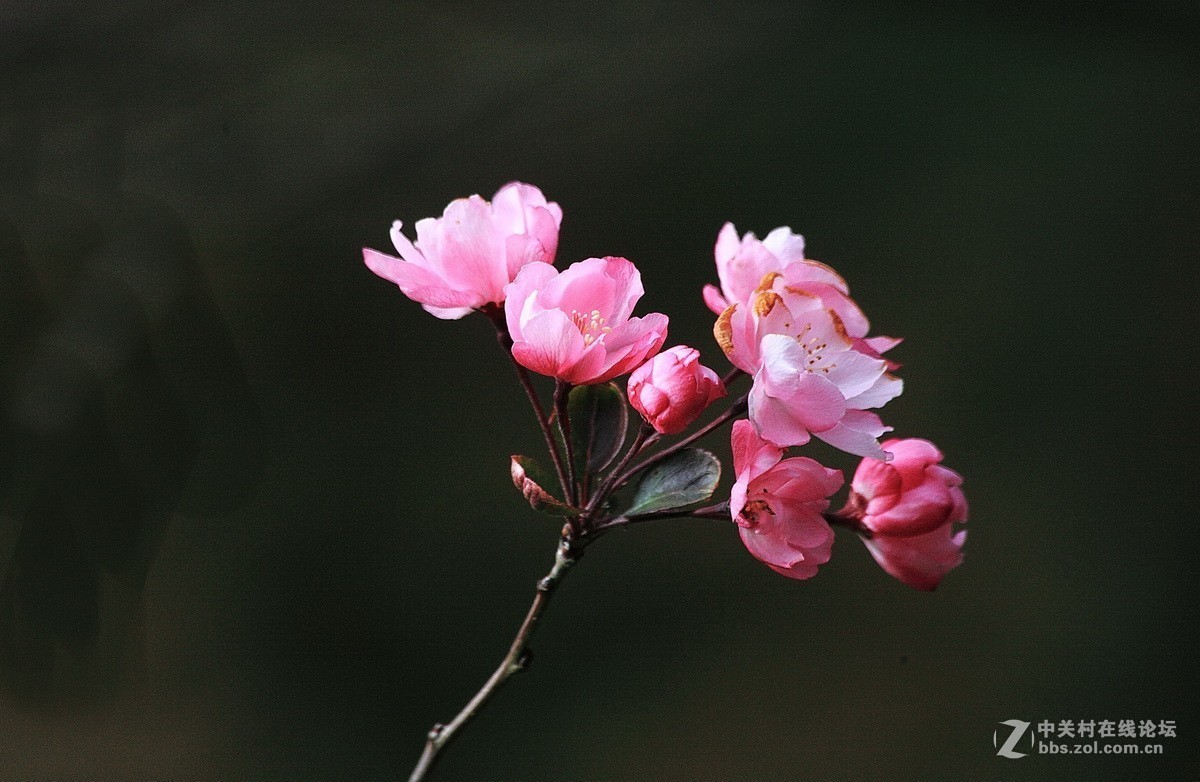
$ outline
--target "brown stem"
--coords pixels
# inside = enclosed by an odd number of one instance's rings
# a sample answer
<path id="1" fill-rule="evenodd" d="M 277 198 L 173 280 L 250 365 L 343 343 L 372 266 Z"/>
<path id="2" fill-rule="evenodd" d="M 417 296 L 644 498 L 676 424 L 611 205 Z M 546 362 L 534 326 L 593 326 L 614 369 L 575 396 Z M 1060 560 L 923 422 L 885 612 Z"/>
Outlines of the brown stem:
<path id="1" fill-rule="evenodd" d="M 563 538 L 556 553 L 555 562 L 549 573 L 538 582 L 534 599 L 505 657 L 484 685 L 448 724 L 435 724 L 428 734 L 423 753 L 409 778 L 409 782 L 421 782 L 435 762 L 439 754 L 461 729 L 512 675 L 526 668 L 530 661 L 528 643 L 538 621 L 544 611 L 555 588 L 565 572 L 577 561 L 579 552 L 573 548 L 570 536 Z"/>
<path id="2" fill-rule="evenodd" d="M 611 490 L 618 489 L 633 476 L 660 462 L 664 459 L 690 445 L 746 411 L 747 407 L 747 397 L 743 396 L 734 402 L 731 407 L 700 429 L 677 443 L 654 454 L 622 474 L 612 482 Z"/>
<path id="3" fill-rule="evenodd" d="M 823 514 L 824 519 L 832 526 L 839 526 L 850 529 L 864 538 L 869 539 L 873 536 L 872 531 L 863 524 L 859 518 L 851 516 L 842 515 L 839 513 L 828 512 Z"/>
<path id="4" fill-rule="evenodd" d="M 722 384 L 727 388 L 734 381 L 740 378 L 741 376 L 746 374 L 744 371 L 737 367 L 733 367 L 722 379 Z"/>
<path id="5" fill-rule="evenodd" d="M 608 477 L 601 485 L 588 504 L 587 509 L 589 514 L 594 513 L 607 498 L 613 487 L 616 480 L 632 459 L 659 439 L 660 435 L 648 424 L 644 422 L 639 428 L 633 443 L 614 468 L 610 472 Z"/>
<path id="6" fill-rule="evenodd" d="M 564 500 L 571 502 L 571 487 L 546 413 L 542 406 L 527 370 L 515 358 L 512 353 L 513 341 L 508 331 L 502 307 L 493 303 L 489 303 L 480 309 L 495 326 L 497 340 L 513 364 L 517 376 L 528 397 L 540 427 L 563 493 Z"/>
<path id="7" fill-rule="evenodd" d="M 571 426 L 568 411 L 568 399 L 572 384 L 557 379 L 555 388 L 553 400 L 558 426 L 561 433 L 566 453 L 566 471 L 570 489 L 568 500 L 572 505 L 579 505 L 582 501 L 578 493 L 578 486 L 575 465 L 575 457 L 573 444 L 571 436 Z"/>
<path id="8" fill-rule="evenodd" d="M 672 518 L 680 518 L 684 517 L 729 520 L 730 513 L 728 500 L 711 506 L 690 510 L 671 509 L 627 516 L 621 516 L 611 519 L 591 528 L 588 533 L 589 537 L 585 542 L 590 542 L 602 533 L 615 528 L 627 526 L 644 522 Z"/>

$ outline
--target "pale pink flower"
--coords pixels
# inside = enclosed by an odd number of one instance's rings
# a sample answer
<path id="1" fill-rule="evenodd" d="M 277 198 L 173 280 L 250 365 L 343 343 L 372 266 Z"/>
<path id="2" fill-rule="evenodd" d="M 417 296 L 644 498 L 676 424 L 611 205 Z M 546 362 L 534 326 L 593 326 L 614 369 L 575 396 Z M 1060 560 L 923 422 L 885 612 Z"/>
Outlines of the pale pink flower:
<path id="1" fill-rule="evenodd" d="M 841 471 L 827 468 L 807 457 L 797 457 L 781 460 L 783 450 L 760 437 L 749 421 L 739 420 L 733 425 L 732 444 L 736 481 L 731 491 L 730 510 L 744 544 L 751 553 L 777 572 L 792 578 L 805 579 L 815 575 L 819 566 L 829 561 L 834 535 L 822 515 L 829 505 L 828 497 L 837 491 L 843 481 Z"/>
<path id="2" fill-rule="evenodd" d="M 966 530 L 955 531 L 955 525 L 966 522 L 968 515 L 967 501 L 961 488 L 962 478 L 957 473 L 941 465 L 942 453 L 926 439 L 889 439 L 882 446 L 894 455 L 888 463 L 868 458 L 861 462 L 851 483 L 851 498 L 844 513 L 858 517 L 872 536 L 863 540 L 876 560 L 889 574 L 917 589 L 933 590 L 947 572 L 961 563 Z"/>
<path id="3" fill-rule="evenodd" d="M 792 233 L 789 227 L 780 227 L 773 230 L 761 241 L 752 232 L 748 232 L 739 240 L 735 226 L 727 221 L 720 231 L 714 249 L 714 254 L 721 288 L 706 284 L 703 291 L 705 302 L 714 313 L 719 315 L 732 304 L 744 304 L 748 302 L 764 276 L 773 272 L 781 272 L 790 264 L 804 260 L 805 243 L 802 236 Z"/>
<path id="4" fill-rule="evenodd" d="M 639 367 L 631 374 L 628 384 L 629 402 L 655 430 L 662 434 L 672 434 L 680 432 L 693 422 L 713 401 L 726 395 L 726 391 L 720 379 L 714 371 L 700 364 L 700 353 L 695 349 L 680 345 L 660 353 Z"/>
<path id="5" fill-rule="evenodd" d="M 754 377 L 749 399 L 749 417 L 761 436 L 781 447 L 806 444 L 812 435 L 854 455 L 887 458 L 876 439 L 888 430 L 870 409 L 879 407 L 902 392 L 902 381 L 888 373 L 888 363 L 873 351 L 865 353 L 849 334 L 839 314 L 811 292 L 789 285 L 783 275 L 769 273 L 747 306 L 733 305 L 722 314 L 714 328 L 715 337 L 733 363 Z"/>
<path id="6" fill-rule="evenodd" d="M 656 312 L 637 319 L 630 315 L 644 292 L 639 272 L 632 262 L 620 257 L 589 258 L 560 272 L 548 264 L 536 262 L 526 265 L 506 288 L 506 318 L 516 360 L 528 369 L 574 384 L 602 383 L 635 368 L 660 349 L 666 337 L 668 317 Z"/>
<path id="7" fill-rule="evenodd" d="M 401 232 L 402 222 L 393 223 L 391 237 L 400 258 L 367 248 L 363 250 L 365 264 L 378 275 L 397 284 L 404 294 L 441 319 L 456 319 L 486 304 L 504 302 L 504 287 L 513 280 L 519 270 L 530 262 L 554 262 L 562 213 L 557 203 L 547 202 L 539 188 L 514 181 L 499 189 L 490 203 L 477 195 L 451 201 L 441 217 L 417 220 L 415 244 Z"/>
<path id="8" fill-rule="evenodd" d="M 782 275 L 789 287 L 806 292 L 821 299 L 823 305 L 837 313 L 856 349 L 874 358 L 882 358 L 882 354 L 898 344 L 901 340 L 889 337 L 867 337 L 869 322 L 862 310 L 850 297 L 848 284 L 834 269 L 817 261 L 804 258 L 804 238 L 785 227 L 775 228 L 762 240 L 758 240 L 753 232 L 748 232 L 739 240 L 733 223 L 726 223 L 719 233 L 714 252 L 721 288 L 706 284 L 703 291 L 705 303 L 719 316 L 731 305 L 746 306 L 752 302 L 759 287 L 770 284 L 764 279 L 769 275 Z M 899 365 L 889 361 L 889 369 L 898 369 Z"/>
<path id="9" fill-rule="evenodd" d="M 706 304 L 718 316 L 732 304 L 748 305 L 766 275 L 776 273 L 783 274 L 791 285 L 802 289 L 820 298 L 826 306 L 835 310 L 842 319 L 852 337 L 865 337 L 870 325 L 859 307 L 849 296 L 849 289 L 844 279 L 829 266 L 804 257 L 805 244 L 802 236 L 795 234 L 786 226 L 773 229 L 762 241 L 749 231 L 739 240 L 733 223 L 726 223 L 719 233 L 714 252 L 721 289 L 708 284 L 703 291 Z"/>

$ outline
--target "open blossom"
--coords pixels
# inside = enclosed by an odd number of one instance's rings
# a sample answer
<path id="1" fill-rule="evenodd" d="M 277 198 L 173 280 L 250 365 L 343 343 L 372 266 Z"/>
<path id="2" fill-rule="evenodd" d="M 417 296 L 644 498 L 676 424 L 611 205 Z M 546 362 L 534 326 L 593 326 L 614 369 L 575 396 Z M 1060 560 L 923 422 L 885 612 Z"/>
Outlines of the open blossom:
<path id="1" fill-rule="evenodd" d="M 748 302 L 764 276 L 773 272 L 781 272 L 790 265 L 804 260 L 805 243 L 802 235 L 794 234 L 787 226 L 774 229 L 762 241 L 749 231 L 739 240 L 735 226 L 727 221 L 720 231 L 714 249 L 714 253 L 720 286 L 706 285 L 703 290 L 704 301 L 714 313 L 719 315 L 732 304 L 744 304 Z"/>
<path id="2" fill-rule="evenodd" d="M 634 307 L 644 292 L 639 272 L 632 262 L 620 257 L 590 258 L 560 272 L 547 263 L 528 263 L 505 289 L 507 326 L 514 343 L 512 353 L 518 362 L 533 371 L 574 384 L 591 384 L 604 382 L 634 369 L 661 348 L 666 337 L 668 317 L 656 312 L 640 318 L 631 317 Z"/>
<path id="3" fill-rule="evenodd" d="M 808 457 L 797 457 L 781 460 L 783 450 L 758 436 L 749 421 L 739 420 L 733 425 L 732 444 L 736 481 L 731 491 L 730 508 L 732 517 L 748 550 L 775 571 L 792 578 L 805 579 L 815 575 L 819 566 L 829 561 L 834 534 L 821 514 L 828 508 L 828 497 L 837 491 L 843 480 L 840 470 L 828 469 Z"/>
<path id="4" fill-rule="evenodd" d="M 836 312 L 856 349 L 875 358 L 881 358 L 882 354 L 899 343 L 899 339 L 884 336 L 868 337 L 869 322 L 862 310 L 850 297 L 848 284 L 834 269 L 820 262 L 804 258 L 804 238 L 785 227 L 774 228 L 763 240 L 757 239 L 754 233 L 748 232 L 739 240 L 733 223 L 726 223 L 719 233 L 714 252 L 721 288 L 707 284 L 703 291 L 705 302 L 715 314 L 720 315 L 731 305 L 747 306 L 752 302 L 759 287 L 764 286 L 767 275 L 781 275 L 792 289 L 801 290 L 819 298 L 824 306 Z M 897 369 L 900 365 L 889 362 L 889 369 Z"/>
<path id="5" fill-rule="evenodd" d="M 700 353 L 695 349 L 680 345 L 658 354 L 634 371 L 630 377 L 628 385 L 629 402 L 655 430 L 662 434 L 672 434 L 680 432 L 693 422 L 712 402 L 726 395 L 726 391 L 720 379 L 713 370 L 699 363 Z"/>
<path id="6" fill-rule="evenodd" d="M 714 252 L 721 288 L 710 285 L 704 287 L 704 301 L 714 313 L 719 315 L 732 304 L 748 304 L 766 275 L 779 272 L 787 278 L 789 284 L 803 289 L 821 298 L 826 306 L 837 311 L 853 337 L 866 336 L 869 325 L 860 308 L 850 299 L 848 286 L 843 278 L 829 266 L 804 257 L 805 245 L 803 237 L 793 233 L 787 226 L 774 229 L 761 241 L 750 231 L 739 240 L 733 223 L 726 223 L 719 233 Z"/>
<path id="7" fill-rule="evenodd" d="M 456 319 L 485 304 L 504 302 L 504 287 L 512 281 L 520 269 L 531 262 L 554 262 L 562 213 L 557 203 L 547 202 L 539 188 L 514 181 L 499 189 L 490 203 L 477 195 L 451 201 L 441 217 L 417 220 L 415 244 L 401 232 L 402 222 L 395 221 L 390 234 L 399 258 L 367 248 L 363 250 L 365 264 L 376 274 L 397 284 L 404 294 L 441 319 Z"/>
<path id="8" fill-rule="evenodd" d="M 967 521 L 968 510 L 960 475 L 940 464 L 943 454 L 926 439 L 890 439 L 882 444 L 894 457 L 887 463 L 868 458 L 861 462 L 851 483 L 851 497 L 846 512 L 857 517 L 873 535 L 864 541 L 876 560 L 889 574 L 917 589 L 933 590 L 947 572 L 961 563 L 966 530 L 955 531 L 955 525 Z"/>
<path id="9" fill-rule="evenodd" d="M 902 381 L 887 372 L 889 364 L 873 351 L 864 352 L 848 332 L 839 314 L 816 295 L 790 284 L 784 275 L 768 273 L 747 306 L 734 305 L 724 311 L 713 329 L 718 342 L 734 364 L 754 377 L 749 399 L 749 417 L 761 436 L 781 447 L 806 444 L 813 435 L 851 454 L 887 459 L 876 439 L 889 430 L 870 409 L 879 407 L 902 392 Z"/>

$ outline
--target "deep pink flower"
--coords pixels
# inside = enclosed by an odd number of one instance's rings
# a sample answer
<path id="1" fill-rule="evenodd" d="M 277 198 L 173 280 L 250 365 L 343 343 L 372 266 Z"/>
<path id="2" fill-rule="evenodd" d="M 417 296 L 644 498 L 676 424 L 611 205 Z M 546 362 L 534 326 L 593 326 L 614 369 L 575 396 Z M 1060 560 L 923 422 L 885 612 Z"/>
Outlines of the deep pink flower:
<path id="1" fill-rule="evenodd" d="M 749 551 L 775 571 L 792 578 L 805 579 L 815 575 L 819 566 L 829 560 L 834 536 L 822 514 L 829 505 L 828 497 L 838 490 L 843 481 L 841 471 L 824 467 L 810 458 L 798 457 L 781 460 L 783 450 L 758 436 L 749 420 L 739 420 L 733 425 L 732 444 L 736 481 L 731 491 L 730 508 L 733 520 L 739 525 L 741 538 Z"/>
<path id="2" fill-rule="evenodd" d="M 477 195 L 451 201 L 441 217 L 417 220 L 415 244 L 401 232 L 402 222 L 393 223 L 391 237 L 400 258 L 363 248 L 365 264 L 376 274 L 397 284 L 404 294 L 441 319 L 456 319 L 485 304 L 504 302 L 504 288 L 524 266 L 532 262 L 554 262 L 562 213 L 557 203 L 547 202 L 539 188 L 514 181 L 499 189 L 490 203 Z"/>
<path id="3" fill-rule="evenodd" d="M 655 430 L 662 434 L 672 434 L 680 432 L 693 422 L 713 401 L 726 395 L 726 391 L 720 379 L 714 371 L 699 363 L 700 353 L 695 349 L 680 345 L 660 353 L 639 367 L 631 374 L 628 384 L 629 402 Z"/>
<path id="4" fill-rule="evenodd" d="M 851 483 L 851 496 L 846 512 L 859 517 L 861 522 L 873 535 L 864 542 L 877 561 L 890 575 L 918 589 L 933 590 L 947 572 L 961 563 L 966 530 L 955 531 L 955 525 L 967 521 L 968 507 L 961 485 L 963 479 L 955 472 L 941 465 L 942 453 L 926 439 L 889 439 L 882 446 L 894 455 L 888 463 L 868 458 L 861 462 Z"/>
<path id="5" fill-rule="evenodd" d="M 750 417 L 760 435 L 779 446 L 803 445 L 812 435 L 855 455 L 887 458 L 876 439 L 889 430 L 870 409 L 879 407 L 902 392 L 902 381 L 888 373 L 888 363 L 874 351 L 867 351 L 849 334 L 839 314 L 816 295 L 788 283 L 784 275 L 768 274 L 748 305 L 731 305 L 713 327 L 716 338 L 733 363 L 755 378 L 749 398 Z"/>
<path id="6" fill-rule="evenodd" d="M 635 368 L 660 349 L 666 337 L 668 317 L 656 312 L 640 318 L 631 317 L 634 306 L 644 293 L 638 269 L 624 257 L 589 258 L 560 272 L 548 264 L 536 262 L 526 265 L 506 288 L 506 317 L 516 360 L 528 369 L 574 384 L 602 383 Z"/>

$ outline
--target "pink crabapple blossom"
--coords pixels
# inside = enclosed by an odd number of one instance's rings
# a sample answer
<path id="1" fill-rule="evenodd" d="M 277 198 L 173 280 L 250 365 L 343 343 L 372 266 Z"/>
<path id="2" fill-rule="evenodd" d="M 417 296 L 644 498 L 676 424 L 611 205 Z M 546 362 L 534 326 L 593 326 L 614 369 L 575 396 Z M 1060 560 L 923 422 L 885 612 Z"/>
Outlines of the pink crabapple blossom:
<path id="1" fill-rule="evenodd" d="M 620 257 L 590 258 L 560 272 L 547 263 L 534 262 L 524 266 L 505 290 L 507 326 L 513 342 L 512 355 L 525 368 L 576 385 L 601 383 L 631 371 L 660 349 L 667 335 L 668 317 L 656 312 L 640 318 L 631 317 L 634 307 L 644 292 L 639 271 L 632 262 Z"/>
<path id="2" fill-rule="evenodd" d="M 748 232 L 739 240 L 735 226 L 727 221 L 719 232 L 714 249 L 714 253 L 720 288 L 710 284 L 703 287 L 703 296 L 706 304 L 717 316 L 733 304 L 746 304 L 750 300 L 763 277 L 771 272 L 781 272 L 792 264 L 804 261 L 805 244 L 803 236 L 793 233 L 787 226 L 774 229 L 761 241 L 752 232 Z"/>
<path id="3" fill-rule="evenodd" d="M 713 402 L 727 394 L 720 379 L 713 370 L 700 364 L 700 353 L 693 348 L 681 345 L 659 353 L 634 371 L 629 378 L 628 395 L 631 406 L 660 434 L 675 434 L 685 429 Z"/>
<path id="4" fill-rule="evenodd" d="M 486 304 L 504 302 L 504 289 L 524 266 L 533 262 L 554 262 L 563 210 L 556 203 L 547 201 L 538 187 L 514 181 L 500 188 L 490 202 L 477 195 L 454 200 L 446 207 L 441 218 L 426 218 L 415 222 L 417 241 L 412 243 L 401 231 L 402 222 L 394 222 L 390 233 L 399 258 L 364 247 L 364 262 L 374 273 L 398 285 L 402 292 L 440 319 L 457 319 Z"/>
<path id="5" fill-rule="evenodd" d="M 819 296 L 791 284 L 783 274 L 768 273 L 747 305 L 734 304 L 724 311 L 714 327 L 714 334 L 733 364 L 754 377 L 749 399 L 749 417 L 760 435 L 780 447 L 806 444 L 813 435 L 838 448 L 853 454 L 887 459 L 876 438 L 889 430 L 870 409 L 880 407 L 903 391 L 902 381 L 887 372 L 889 364 L 874 351 L 862 352 L 835 309 L 828 307 Z"/>
<path id="6" fill-rule="evenodd" d="M 852 479 L 850 500 L 843 514 L 856 517 L 872 536 L 863 540 L 873 556 L 886 572 L 912 587 L 928 591 L 934 589 L 945 575 L 962 561 L 962 548 L 966 539 L 966 530 L 955 531 L 955 525 L 967 522 L 968 508 L 959 474 L 941 465 L 943 455 L 931 442 L 921 439 L 889 439 L 882 446 L 894 455 L 890 463 L 864 458 Z"/>
<path id="7" fill-rule="evenodd" d="M 829 560 L 834 537 L 833 532 L 822 515 L 829 505 L 828 497 L 839 489 L 843 481 L 841 471 L 827 468 L 807 457 L 782 458 L 783 450 L 759 436 L 750 422 L 742 418 L 733 424 L 732 445 L 736 481 L 731 491 L 730 511 L 744 544 L 751 553 L 777 572 L 794 579 L 807 579 L 816 574 L 819 566 Z"/>
<path id="8" fill-rule="evenodd" d="M 782 274 L 790 287 L 804 291 L 820 298 L 824 306 L 836 312 L 857 350 L 876 358 L 900 343 L 899 339 L 888 337 L 867 337 L 869 322 L 859 306 L 850 298 L 848 284 L 834 269 L 820 262 L 804 257 L 805 245 L 803 237 L 793 233 L 787 226 L 774 229 L 761 241 L 749 231 L 739 240 L 733 223 L 726 223 L 719 232 L 714 252 L 721 288 L 707 284 L 703 290 L 704 301 L 718 317 L 732 305 L 746 306 L 752 302 L 765 277 L 772 274 Z M 900 365 L 889 362 L 889 369 L 898 369 Z"/>

